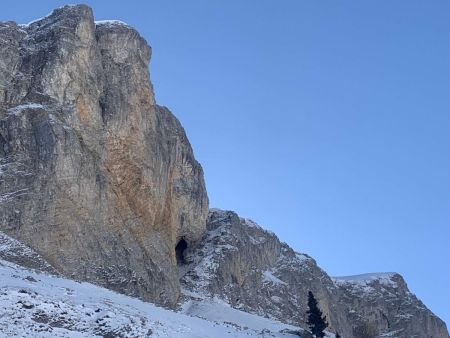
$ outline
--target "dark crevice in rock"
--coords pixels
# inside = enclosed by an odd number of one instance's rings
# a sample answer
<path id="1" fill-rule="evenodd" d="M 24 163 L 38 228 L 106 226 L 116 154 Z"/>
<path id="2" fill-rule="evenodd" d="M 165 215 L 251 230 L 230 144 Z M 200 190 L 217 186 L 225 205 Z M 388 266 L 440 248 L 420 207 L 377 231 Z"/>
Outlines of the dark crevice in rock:
<path id="1" fill-rule="evenodd" d="M 176 257 L 177 261 L 177 265 L 182 265 L 186 263 L 184 253 L 185 255 L 185 251 L 187 248 L 187 242 L 182 238 L 177 244 L 175 248 Z"/>

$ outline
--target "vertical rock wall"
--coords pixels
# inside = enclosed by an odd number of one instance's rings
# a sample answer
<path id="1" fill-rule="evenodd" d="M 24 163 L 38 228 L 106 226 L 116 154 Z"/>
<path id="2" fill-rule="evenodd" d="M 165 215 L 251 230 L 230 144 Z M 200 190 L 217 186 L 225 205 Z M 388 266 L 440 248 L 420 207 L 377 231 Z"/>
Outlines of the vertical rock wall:
<path id="1" fill-rule="evenodd" d="M 196 242 L 204 232 L 208 206 L 208 200 L 201 167 L 195 159 L 189 142 L 181 125 L 168 109 L 156 105 L 148 70 L 151 50 L 147 43 L 133 28 L 116 21 L 94 22 L 92 11 L 87 5 L 61 7 L 48 16 L 27 25 L 18 25 L 13 22 L 0 23 L 0 229 L 30 245 L 60 272 L 68 276 L 97 283 L 113 289 L 167 305 L 174 305 L 179 295 L 175 249 L 178 239 L 183 238 L 190 244 Z"/>

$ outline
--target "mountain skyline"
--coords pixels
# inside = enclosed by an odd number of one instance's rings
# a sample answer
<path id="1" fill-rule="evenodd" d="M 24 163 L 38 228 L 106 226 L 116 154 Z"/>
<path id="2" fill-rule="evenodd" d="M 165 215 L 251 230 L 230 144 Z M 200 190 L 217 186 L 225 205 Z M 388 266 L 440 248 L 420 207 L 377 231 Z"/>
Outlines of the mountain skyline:
<path id="1" fill-rule="evenodd" d="M 174 110 L 185 126 L 198 159 L 204 167 L 211 205 L 236 210 L 241 214 L 255 219 L 276 232 L 295 249 L 311 254 L 333 275 L 348 275 L 371 271 L 395 271 L 404 275 L 411 288 L 434 311 L 448 322 L 449 318 L 446 301 L 450 279 L 446 263 L 449 257 L 449 217 L 448 106 L 449 72 L 448 25 L 443 14 L 448 5 L 441 1 L 437 6 L 402 1 L 395 4 L 359 5 L 343 2 L 333 5 L 295 5 L 292 1 L 278 7 L 263 1 L 258 8 L 236 2 L 223 5 L 198 2 L 193 5 L 177 3 L 180 15 L 171 6 L 160 3 L 143 4 L 140 13 L 113 2 L 107 5 L 94 1 L 87 1 L 100 19 L 118 18 L 138 28 L 154 48 L 151 72 L 158 100 Z M 23 2 L 7 2 L 0 20 L 14 19 L 26 23 L 65 3 L 58 1 L 23 6 Z"/>

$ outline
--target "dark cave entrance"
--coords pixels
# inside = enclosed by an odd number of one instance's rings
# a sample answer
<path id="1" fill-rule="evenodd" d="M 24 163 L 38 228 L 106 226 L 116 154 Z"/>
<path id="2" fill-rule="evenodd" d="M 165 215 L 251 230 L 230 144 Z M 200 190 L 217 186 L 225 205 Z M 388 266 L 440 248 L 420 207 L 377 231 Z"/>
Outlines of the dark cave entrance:
<path id="1" fill-rule="evenodd" d="M 177 265 L 182 265 L 186 263 L 185 260 L 184 254 L 187 247 L 187 242 L 182 238 L 177 244 L 175 248 L 176 258 L 177 261 Z"/>

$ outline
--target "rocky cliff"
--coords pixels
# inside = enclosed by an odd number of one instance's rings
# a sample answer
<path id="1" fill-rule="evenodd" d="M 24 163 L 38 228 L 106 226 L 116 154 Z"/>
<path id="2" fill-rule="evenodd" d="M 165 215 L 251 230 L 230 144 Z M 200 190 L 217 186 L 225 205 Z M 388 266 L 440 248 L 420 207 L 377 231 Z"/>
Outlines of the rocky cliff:
<path id="1" fill-rule="evenodd" d="M 250 220 L 241 218 L 232 211 L 211 210 L 207 223 L 207 230 L 201 242 L 194 246 L 185 250 L 180 270 L 185 298 L 193 302 L 203 302 L 205 298 L 218 297 L 230 304 L 235 308 L 292 324 L 300 324 L 306 328 L 307 294 L 310 289 L 318 299 L 323 312 L 327 315 L 331 330 L 339 333 L 344 337 L 361 337 L 358 332 L 375 332 L 377 337 L 394 337 L 401 338 L 422 337 L 449 338 L 445 323 L 433 314 L 415 295 L 411 293 L 402 277 L 395 273 L 371 274 L 338 278 L 331 278 L 308 255 L 295 252 L 286 244 L 281 242 L 273 233 L 265 230 Z M 363 334 L 362 337 L 370 338 L 372 336 Z"/>
<path id="2" fill-rule="evenodd" d="M 0 24 L 0 229 L 29 245 L 42 255 L 58 272 L 163 304 L 175 305 L 179 294 L 175 253 L 175 244 L 182 238 L 191 244 L 203 236 L 208 208 L 208 200 L 201 167 L 196 161 L 182 126 L 166 108 L 156 105 L 148 70 L 151 50 L 147 43 L 133 28 L 117 21 L 95 22 L 90 8 L 82 5 L 59 8 L 46 17 L 25 25 L 8 22 Z"/>
<path id="3" fill-rule="evenodd" d="M 82 5 L 59 8 L 46 17 L 25 25 L 7 22 L 0 24 L 0 258 L 31 268 L 90 282 L 146 300 L 174 307 L 180 303 L 188 314 L 203 315 L 206 301 L 217 299 L 237 309 L 305 327 L 306 297 L 308 291 L 313 291 L 330 322 L 332 331 L 339 331 L 344 338 L 360 337 L 359 332 L 371 330 L 381 337 L 421 337 L 448 338 L 446 326 L 409 291 L 402 277 L 397 274 L 375 274 L 331 279 L 309 255 L 297 253 L 271 233 L 232 212 L 213 210 L 208 214 L 208 200 L 201 167 L 196 161 L 182 126 L 169 110 L 156 104 L 148 71 L 151 49 L 143 38 L 130 26 L 118 21 L 95 22 L 90 8 Z"/>

